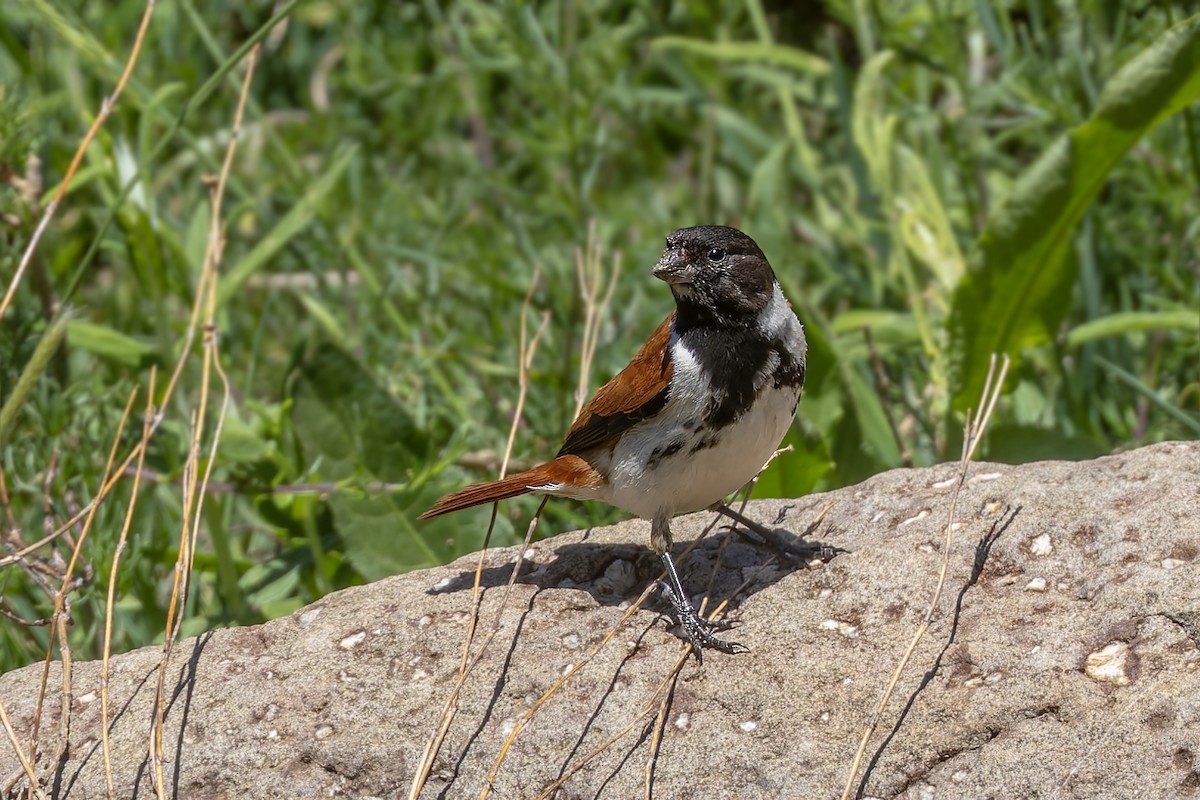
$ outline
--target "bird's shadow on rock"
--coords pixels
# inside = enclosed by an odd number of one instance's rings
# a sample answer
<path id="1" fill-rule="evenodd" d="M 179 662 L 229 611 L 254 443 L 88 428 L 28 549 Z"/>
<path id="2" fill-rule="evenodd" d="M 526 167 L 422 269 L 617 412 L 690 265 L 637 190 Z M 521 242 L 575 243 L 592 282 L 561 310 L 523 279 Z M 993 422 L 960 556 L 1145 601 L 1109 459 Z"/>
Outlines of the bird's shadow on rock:
<path id="1" fill-rule="evenodd" d="M 697 541 L 677 540 L 672 551 L 684 588 L 693 599 L 707 594 L 710 607 L 727 598 L 734 607 L 738 597 L 748 597 L 770 586 L 792 573 L 807 566 L 813 558 L 827 561 L 840 551 L 800 537 L 785 528 L 774 528 L 771 544 L 756 544 L 725 526 L 707 535 L 711 524 Z M 628 542 L 588 542 L 588 530 L 583 541 L 556 547 L 553 558 L 545 562 L 522 561 L 515 582 L 543 589 L 575 589 L 586 591 L 600 606 L 615 606 L 638 596 L 648 583 L 662 577 L 662 562 L 649 546 Z M 480 574 L 480 587 L 486 589 L 505 585 L 512 579 L 513 562 L 485 567 Z M 428 591 L 431 595 L 473 590 L 475 582 L 475 570 L 468 570 Z M 651 599 L 650 611 L 666 611 L 671 607 L 666 598 Z"/>

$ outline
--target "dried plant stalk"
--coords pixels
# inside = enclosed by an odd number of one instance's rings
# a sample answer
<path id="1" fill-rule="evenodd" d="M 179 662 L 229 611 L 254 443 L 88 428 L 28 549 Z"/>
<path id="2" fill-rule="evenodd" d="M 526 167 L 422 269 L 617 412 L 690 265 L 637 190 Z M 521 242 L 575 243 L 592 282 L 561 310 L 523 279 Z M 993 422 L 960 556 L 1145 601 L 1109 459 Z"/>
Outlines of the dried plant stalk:
<path id="1" fill-rule="evenodd" d="M 524 554 L 540 519 L 541 511 L 545 504 L 544 498 L 528 527 L 525 541 L 514 567 L 491 631 L 473 657 L 471 651 L 478 623 L 482 594 L 482 574 L 485 557 L 498 514 L 499 503 L 493 503 L 489 523 L 479 555 L 474 576 L 472 604 L 457 677 L 443 707 L 436 732 L 426 742 L 418 768 L 410 785 L 408 800 L 416 800 L 426 784 L 434 762 L 457 712 L 462 688 L 498 632 L 501 618 L 511 590 L 523 562 Z M 538 344 L 548 325 L 550 317 L 548 310 L 542 313 L 539 325 L 532 338 L 528 340 L 527 317 L 540 276 L 540 269 L 535 271 L 522 305 L 519 331 L 518 398 L 500 469 L 500 478 L 505 477 L 526 401 L 528 389 L 528 376 Z"/>
<path id="2" fill-rule="evenodd" d="M 983 411 L 973 423 L 969 410 L 964 425 L 964 440 L 958 475 L 949 503 L 940 571 L 934 592 L 923 618 L 895 669 L 864 730 L 857 749 L 841 796 L 842 800 L 850 797 L 870 739 L 877 729 L 883 711 L 893 694 L 900 678 L 932 620 L 946 583 L 958 501 L 972 459 L 986 429 L 999 398 L 1010 362 L 1009 358 L 1005 356 L 997 374 L 997 358 L 992 354 L 980 405 Z"/>
<path id="3" fill-rule="evenodd" d="M 94 121 L 76 151 L 66 174 L 53 198 L 47 206 L 22 256 L 20 263 L 0 304 L 0 320 L 2 320 L 11 302 L 36 249 L 50 222 L 66 193 L 73 178 L 78 169 L 87 150 L 99 129 L 109 117 L 130 77 L 135 66 L 156 4 L 156 0 L 148 0 L 130 53 L 121 76 L 112 94 L 105 98 Z"/>

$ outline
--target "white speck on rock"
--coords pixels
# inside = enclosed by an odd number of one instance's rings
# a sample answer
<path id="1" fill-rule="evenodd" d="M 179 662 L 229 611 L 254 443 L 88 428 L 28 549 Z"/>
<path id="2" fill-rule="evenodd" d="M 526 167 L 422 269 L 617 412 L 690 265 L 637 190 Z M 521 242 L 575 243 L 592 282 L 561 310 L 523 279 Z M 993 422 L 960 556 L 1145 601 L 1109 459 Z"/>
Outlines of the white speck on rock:
<path id="1" fill-rule="evenodd" d="M 870 521 L 870 524 L 876 524 L 882 520 L 885 516 L 885 512 L 879 511 L 874 515 Z"/>
<path id="2" fill-rule="evenodd" d="M 316 739 L 324 739 L 331 735 L 334 731 L 333 727 L 329 725 L 321 725 L 315 730 L 314 735 Z"/>
<path id="3" fill-rule="evenodd" d="M 281 737 L 276 729 L 271 729 L 267 735 L 267 739 L 275 741 L 279 740 Z"/>
<path id="4" fill-rule="evenodd" d="M 1128 643 L 1121 641 L 1114 641 L 1099 650 L 1088 655 L 1086 660 L 1085 673 L 1095 681 L 1111 683 L 1117 686 L 1126 686 L 1132 682 L 1129 673 L 1131 661 L 1135 656 Z"/>
<path id="5" fill-rule="evenodd" d="M 984 682 L 990 684 L 994 684 L 998 682 L 1003 679 L 1003 672 L 993 672 L 984 677 Z"/>
<path id="6" fill-rule="evenodd" d="M 757 721 L 751 720 L 747 720 L 739 724 L 739 728 L 744 732 L 752 732 L 757 729 L 758 725 Z"/>
<path id="7" fill-rule="evenodd" d="M 427 627 L 432 624 L 433 618 L 429 615 L 424 615 L 419 619 L 417 624 L 419 628 L 423 628 Z"/>
<path id="8" fill-rule="evenodd" d="M 922 509 L 918 514 L 905 520 L 901 521 L 898 525 L 898 527 L 902 527 L 906 525 L 923 519 L 929 516 L 930 512 L 929 509 Z"/>
<path id="9" fill-rule="evenodd" d="M 422 669 L 418 669 L 413 672 L 411 679 L 414 682 L 419 682 L 427 680 L 429 678 L 429 674 L 426 670 Z"/>
<path id="10" fill-rule="evenodd" d="M 500 727 L 500 732 L 506 737 L 512 734 L 516 727 L 517 722 L 514 718 L 510 717 L 503 720 Z"/>
<path id="11" fill-rule="evenodd" d="M 958 478 L 957 476 L 935 482 L 931 484 L 931 488 L 939 490 L 951 487 L 957 482 Z"/>
<path id="12" fill-rule="evenodd" d="M 364 641 L 367 635 L 365 631 L 360 631 L 341 640 L 340 645 L 342 649 L 350 650 L 356 647 Z"/>
<path id="13" fill-rule="evenodd" d="M 84 704 L 88 704 L 92 702 L 97 699 L 97 694 L 93 692 L 89 692 L 82 695 L 77 698 L 78 702 Z"/>
<path id="14" fill-rule="evenodd" d="M 1002 477 L 1002 473 L 996 472 L 989 473 L 982 473 L 969 478 L 968 483 L 976 483 L 992 481 Z"/>
<path id="15" fill-rule="evenodd" d="M 820 625 L 821 629 L 832 630 L 837 630 L 839 626 L 838 621 L 833 619 L 825 619 Z"/>
<path id="16" fill-rule="evenodd" d="M 1026 591 L 1037 592 L 1044 592 L 1047 587 L 1047 582 L 1045 578 L 1041 577 L 1037 577 L 1030 580 L 1025 587 Z"/>
<path id="17" fill-rule="evenodd" d="M 967 773 L 962 770 L 958 770 L 952 774 L 951 778 L 953 782 L 960 783 L 967 778 Z"/>
<path id="18" fill-rule="evenodd" d="M 833 590 L 830 588 L 824 588 L 818 593 L 818 598 L 827 598 L 833 594 Z"/>
<path id="19" fill-rule="evenodd" d="M 433 591 L 439 591 L 449 586 L 451 582 L 451 578 L 448 575 L 440 580 L 432 587 Z"/>
<path id="20" fill-rule="evenodd" d="M 1184 561 L 1172 558 L 1165 558 L 1160 562 L 1163 570 L 1172 570 L 1184 564 Z"/>
<path id="21" fill-rule="evenodd" d="M 578 649 L 580 645 L 580 640 L 578 635 L 574 633 L 569 633 L 571 634 L 564 635 L 561 639 L 562 644 L 569 649 Z"/>
<path id="22" fill-rule="evenodd" d="M 1053 546 L 1049 534 L 1044 533 L 1033 539 L 1030 545 L 1030 551 L 1033 556 L 1043 556 L 1048 555 L 1053 552 Z"/>
<path id="23" fill-rule="evenodd" d="M 690 723 L 690 715 L 688 712 L 684 712 L 679 714 L 674 724 L 677 729 L 682 730 L 686 730 Z"/>
<path id="24" fill-rule="evenodd" d="M 571 663 L 567 663 L 561 671 L 561 675 L 566 676 L 571 674 L 575 669 L 575 664 Z"/>
<path id="25" fill-rule="evenodd" d="M 299 623 L 302 627 L 307 627 L 317 620 L 321 613 L 322 609 L 319 607 L 315 607 L 306 610 L 300 614 L 298 619 Z"/>

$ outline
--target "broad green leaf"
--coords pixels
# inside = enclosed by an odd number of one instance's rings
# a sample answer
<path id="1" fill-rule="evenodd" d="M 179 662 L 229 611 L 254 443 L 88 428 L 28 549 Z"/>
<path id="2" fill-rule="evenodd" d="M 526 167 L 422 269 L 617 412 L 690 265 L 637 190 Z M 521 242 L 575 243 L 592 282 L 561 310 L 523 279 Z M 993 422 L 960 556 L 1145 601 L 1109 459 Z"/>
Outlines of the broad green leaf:
<path id="1" fill-rule="evenodd" d="M 1091 320 L 1076 327 L 1067 334 L 1066 342 L 1068 347 L 1077 347 L 1085 343 L 1102 338 L 1125 335 L 1136 332 L 1162 330 L 1182 330 L 1200 334 L 1200 312 L 1184 310 L 1141 312 L 1120 312 Z"/>
<path id="2" fill-rule="evenodd" d="M 981 457 L 985 460 L 1003 463 L 1019 464 L 1042 460 L 1081 460 L 1099 457 L 1107 453 L 1107 448 L 1096 441 L 1080 435 L 1072 435 L 1055 428 L 1007 423 L 999 424 L 987 431 L 985 449 Z"/>
<path id="3" fill-rule="evenodd" d="M 154 348 L 113 328 L 99 325 L 79 319 L 71 319 L 67 325 L 68 336 L 72 347 L 83 350 L 126 366 L 135 367 L 142 365 L 154 355 Z"/>
<path id="4" fill-rule="evenodd" d="M 302 198 L 284 216 L 271 231 L 267 233 L 251 251 L 220 280 L 219 297 L 222 304 L 228 301 L 245 283 L 253 273 L 260 269 L 286 245 L 290 240 L 310 223 L 325 198 L 336 185 L 347 167 L 358 151 L 357 145 L 348 148 L 338 155 L 325 171 L 309 188 Z"/>
<path id="5" fill-rule="evenodd" d="M 416 513 L 437 498 L 431 486 L 423 492 L 407 485 L 411 475 L 429 464 L 429 434 L 418 426 L 406 409 L 383 389 L 352 355 L 333 345 L 323 343 L 301 369 L 293 388 L 292 422 L 309 464 L 313 466 L 312 480 L 341 484 L 328 498 L 335 525 L 351 564 L 369 580 L 447 561 L 458 554 L 454 540 L 447 542 L 447 531 L 438 534 L 413 526 Z M 354 485 L 373 481 L 401 484 L 389 490 L 365 490 Z M 458 537 L 477 545 L 481 537 Z M 461 526 L 462 518 L 451 522 Z"/>
<path id="6" fill-rule="evenodd" d="M 1065 256 L 1074 228 L 1118 161 L 1147 131 L 1200 97 L 1200 17 L 1194 17 L 1168 31 L 1120 70 L 1108 83 L 1091 119 L 1067 132 L 1018 180 L 1011 194 L 992 216 L 971 254 L 967 273 L 955 292 L 950 316 L 952 385 L 957 387 L 953 404 L 961 409 L 976 401 L 983 385 L 991 353 L 1007 353 L 1016 360 L 1024 347 L 1047 342 L 1065 316 L 1077 265 Z"/>

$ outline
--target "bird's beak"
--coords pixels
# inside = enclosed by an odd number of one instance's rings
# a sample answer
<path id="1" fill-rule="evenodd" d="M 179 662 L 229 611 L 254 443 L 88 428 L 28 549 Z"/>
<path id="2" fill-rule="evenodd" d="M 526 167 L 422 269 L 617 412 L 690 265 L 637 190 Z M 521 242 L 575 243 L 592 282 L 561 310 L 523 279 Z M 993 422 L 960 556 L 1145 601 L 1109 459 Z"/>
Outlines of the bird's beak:
<path id="1" fill-rule="evenodd" d="M 691 283 L 691 264 L 686 250 L 681 247 L 668 247 L 652 271 L 654 276 L 670 284 Z"/>

